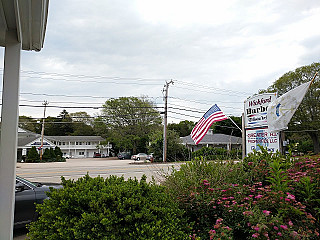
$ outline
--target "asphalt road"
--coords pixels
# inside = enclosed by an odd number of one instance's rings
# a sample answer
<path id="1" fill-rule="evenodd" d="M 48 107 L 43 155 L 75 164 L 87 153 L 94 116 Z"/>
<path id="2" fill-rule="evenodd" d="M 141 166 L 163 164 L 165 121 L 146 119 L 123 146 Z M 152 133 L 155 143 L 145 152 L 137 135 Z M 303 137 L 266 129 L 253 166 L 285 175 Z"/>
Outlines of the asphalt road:
<path id="1" fill-rule="evenodd" d="M 19 176 L 34 182 L 60 183 L 61 176 L 63 176 L 67 179 L 77 179 L 87 174 L 87 173 L 92 177 L 100 176 L 103 177 L 107 177 L 111 175 L 124 176 L 125 179 L 137 177 L 139 180 L 144 173 L 150 181 L 152 176 L 160 183 L 163 178 L 163 174 L 167 174 L 171 171 L 172 167 L 179 168 L 180 163 L 165 163 L 167 164 L 159 163 L 143 163 L 142 161 L 124 160 L 105 158 L 88 158 L 84 159 L 68 159 L 67 162 L 43 163 L 17 163 L 16 174 Z"/>
<path id="2" fill-rule="evenodd" d="M 181 163 L 151 163 L 135 162 L 131 160 L 120 160 L 113 158 L 88 158 L 84 159 L 69 159 L 65 162 L 45 163 L 17 163 L 16 173 L 17 175 L 33 182 L 52 183 L 61 183 L 61 176 L 63 176 L 67 179 L 77 179 L 84 176 L 88 173 L 92 177 L 100 176 L 105 178 L 111 175 L 122 176 L 126 179 L 135 177 L 140 179 L 144 173 L 147 177 L 147 180 L 151 180 L 153 176 L 157 182 L 163 181 L 165 175 L 169 174 L 172 170 L 173 167 L 179 169 Z M 14 230 L 14 240 L 22 240 L 26 239 L 27 230 L 25 229 Z"/>

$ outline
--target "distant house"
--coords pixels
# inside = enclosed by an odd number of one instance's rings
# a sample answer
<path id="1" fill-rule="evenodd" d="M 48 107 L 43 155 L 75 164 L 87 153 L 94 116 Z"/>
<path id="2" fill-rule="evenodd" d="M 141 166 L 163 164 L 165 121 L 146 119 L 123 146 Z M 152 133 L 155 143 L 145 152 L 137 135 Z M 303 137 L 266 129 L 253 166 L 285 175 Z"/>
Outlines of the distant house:
<path id="1" fill-rule="evenodd" d="M 185 137 L 181 137 L 182 143 L 189 149 L 193 152 L 202 148 L 203 147 L 211 147 L 224 148 L 228 150 L 235 149 L 241 149 L 242 142 L 242 138 L 224 134 L 217 133 L 213 133 L 213 132 L 210 128 L 208 132 L 197 146 L 195 144 L 190 135 Z"/>
<path id="2" fill-rule="evenodd" d="M 105 140 L 99 136 L 44 136 L 43 143 L 43 149 L 50 148 L 54 148 L 57 146 L 60 148 L 64 156 L 76 158 L 87 158 L 94 157 L 95 153 L 99 153 L 103 156 L 109 156 L 112 147 L 109 143 L 106 145 L 100 145 Z M 19 128 L 18 135 L 18 161 L 22 158 L 23 155 L 27 155 L 27 153 L 34 145 L 38 150 L 41 145 L 41 135 Z"/>

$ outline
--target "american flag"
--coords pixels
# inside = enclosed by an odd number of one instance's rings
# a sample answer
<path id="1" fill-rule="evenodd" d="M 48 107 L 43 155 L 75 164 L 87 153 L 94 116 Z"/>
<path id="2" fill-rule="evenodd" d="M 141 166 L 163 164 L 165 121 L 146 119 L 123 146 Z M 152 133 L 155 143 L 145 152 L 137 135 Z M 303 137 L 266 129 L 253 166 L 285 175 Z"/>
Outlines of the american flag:
<path id="1" fill-rule="evenodd" d="M 215 104 L 208 110 L 198 122 L 191 132 L 191 137 L 194 141 L 196 145 L 197 144 L 201 141 L 208 131 L 211 125 L 215 122 L 216 122 L 228 119 L 228 117 L 223 113 L 219 107 Z"/>

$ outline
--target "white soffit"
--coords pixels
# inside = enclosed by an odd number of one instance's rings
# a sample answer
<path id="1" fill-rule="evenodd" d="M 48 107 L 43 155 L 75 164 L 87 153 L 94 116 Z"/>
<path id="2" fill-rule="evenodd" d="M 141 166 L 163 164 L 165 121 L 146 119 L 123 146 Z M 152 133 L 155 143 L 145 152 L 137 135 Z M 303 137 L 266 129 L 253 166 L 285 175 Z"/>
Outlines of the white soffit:
<path id="1" fill-rule="evenodd" d="M 22 50 L 32 50 L 39 51 L 42 49 L 44 41 L 47 22 L 48 12 L 48 8 L 49 0 L 0 0 L 0 46 L 5 47 L 5 36 L 7 31 L 16 31 L 18 41 L 22 43 Z"/>

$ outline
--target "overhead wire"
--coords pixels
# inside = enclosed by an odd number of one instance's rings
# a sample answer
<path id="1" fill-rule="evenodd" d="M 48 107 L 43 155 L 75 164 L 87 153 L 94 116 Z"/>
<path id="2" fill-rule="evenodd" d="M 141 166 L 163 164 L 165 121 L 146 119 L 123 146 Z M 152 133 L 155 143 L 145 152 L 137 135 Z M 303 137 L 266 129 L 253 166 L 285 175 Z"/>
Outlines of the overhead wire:
<path id="1" fill-rule="evenodd" d="M 113 83 L 117 83 L 127 81 L 131 84 L 136 82 L 137 84 L 146 85 L 151 81 L 153 82 L 162 81 L 167 79 L 158 78 L 120 77 L 115 77 L 95 75 L 87 75 L 67 74 L 42 72 L 30 71 L 22 70 L 22 77 L 36 77 L 42 79 L 60 80 L 74 82 L 82 82 L 89 83 L 87 82 L 96 83 L 112 83 L 110 80 L 118 80 Z M 202 91 L 201 89 L 209 90 L 209 92 L 218 92 L 218 94 L 228 95 L 232 94 L 237 96 L 247 94 L 249 93 L 213 87 L 197 84 L 191 83 L 184 81 L 178 80 L 174 80 L 178 85 L 187 86 L 192 86 L 192 90 L 191 88 L 184 88 L 190 90 Z M 39 93 L 27 92 L 23 92 L 19 94 L 22 95 L 40 96 L 53 97 L 80 98 L 105 99 L 107 98 L 104 96 L 80 95 L 57 94 Z M 72 108 L 95 109 L 101 109 L 101 106 L 83 106 L 79 107 L 75 106 L 47 106 L 50 107 L 72 109 Z M 207 100 L 205 103 L 200 100 L 178 98 L 169 96 L 169 98 L 174 99 L 208 105 Z M 203 110 L 181 109 L 176 108 L 175 110 L 182 111 L 202 113 Z M 35 106 L 27 104 L 21 104 L 21 107 L 43 107 L 41 106 Z M 83 105 L 86 104 L 98 104 L 96 103 L 78 103 L 70 101 L 66 103 L 79 104 Z M 152 97 L 144 96 L 141 98 L 156 99 L 163 97 Z M 226 106 L 223 108 L 240 109 L 233 106 Z M 185 87 L 178 86 L 178 88 L 183 88 Z M 94 79 L 93 81 L 86 79 Z M 24 100 L 27 101 L 32 101 L 30 100 Z"/>

